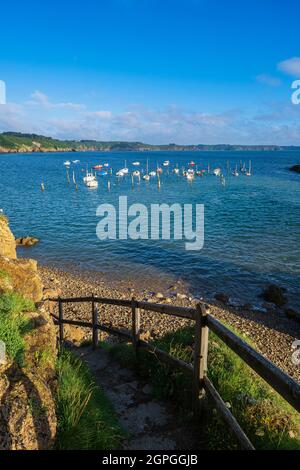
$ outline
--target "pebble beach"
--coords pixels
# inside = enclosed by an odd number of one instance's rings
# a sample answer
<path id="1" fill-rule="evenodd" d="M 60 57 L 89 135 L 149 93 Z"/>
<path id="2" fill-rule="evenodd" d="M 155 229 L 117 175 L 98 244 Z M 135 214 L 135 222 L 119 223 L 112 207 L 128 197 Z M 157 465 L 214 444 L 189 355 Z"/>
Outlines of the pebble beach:
<path id="1" fill-rule="evenodd" d="M 300 367 L 292 363 L 292 345 L 295 340 L 300 337 L 300 325 L 293 320 L 286 317 L 283 312 L 271 305 L 266 305 L 264 311 L 250 305 L 240 306 L 229 306 L 217 301 L 213 301 L 194 297 L 190 294 L 188 286 L 181 281 L 172 279 L 172 284 L 167 280 L 163 285 L 160 278 L 158 285 L 154 278 L 150 284 L 149 279 L 145 282 L 141 279 L 109 279 L 102 274 L 94 271 L 77 270 L 75 266 L 67 271 L 51 267 L 40 266 L 39 271 L 46 289 L 60 289 L 62 297 L 77 297 L 95 295 L 103 297 L 113 297 L 119 299 L 131 299 L 134 295 L 137 299 L 158 303 L 166 303 L 179 306 L 195 307 L 199 300 L 205 301 L 214 317 L 236 330 L 260 352 L 296 380 L 300 380 Z M 149 312 L 141 311 L 141 329 L 146 338 L 154 338 L 187 326 L 191 324 L 189 321 Z M 128 308 L 103 305 L 99 311 L 100 321 L 107 325 L 122 329 L 131 329 L 131 315 Z M 64 305 L 64 313 L 67 319 L 91 321 L 91 311 L 90 304 L 74 304 Z M 90 331 L 86 330 L 86 338 L 90 337 Z"/>

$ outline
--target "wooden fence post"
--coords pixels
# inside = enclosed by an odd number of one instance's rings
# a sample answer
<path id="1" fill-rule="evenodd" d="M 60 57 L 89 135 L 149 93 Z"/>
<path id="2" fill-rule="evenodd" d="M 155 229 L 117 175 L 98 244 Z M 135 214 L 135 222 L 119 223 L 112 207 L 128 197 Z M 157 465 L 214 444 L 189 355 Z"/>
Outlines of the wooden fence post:
<path id="1" fill-rule="evenodd" d="M 137 308 L 137 303 L 135 298 L 133 296 L 132 301 L 132 331 L 133 345 L 135 352 L 136 356 L 138 352 L 138 348 L 140 337 L 140 310 L 141 309 Z"/>
<path id="2" fill-rule="evenodd" d="M 59 316 L 59 344 L 60 348 L 63 346 L 64 336 L 63 316 L 63 307 L 62 302 L 60 297 L 58 298 Z"/>
<path id="3" fill-rule="evenodd" d="M 196 414 L 199 414 L 202 408 L 200 400 L 202 401 L 205 395 L 204 382 L 204 378 L 207 372 L 208 339 L 208 335 L 209 331 L 207 325 L 207 315 L 205 306 L 199 303 L 196 308 L 195 325 L 195 334 L 194 357 L 193 391 L 194 397 L 194 410 Z"/>
<path id="4" fill-rule="evenodd" d="M 97 329 L 98 321 L 98 309 L 95 305 L 94 296 L 94 294 L 92 294 L 92 326 L 93 330 L 92 333 L 92 337 L 93 351 L 94 349 L 95 351 L 98 346 L 98 340 L 99 342 L 98 335 L 98 327 Z"/>

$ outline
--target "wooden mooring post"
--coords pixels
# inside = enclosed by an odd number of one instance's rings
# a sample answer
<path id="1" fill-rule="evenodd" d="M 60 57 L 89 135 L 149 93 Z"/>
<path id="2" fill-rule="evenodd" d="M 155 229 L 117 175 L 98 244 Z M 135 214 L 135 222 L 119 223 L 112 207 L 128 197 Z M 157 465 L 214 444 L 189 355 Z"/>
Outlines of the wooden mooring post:
<path id="1" fill-rule="evenodd" d="M 99 339 L 98 332 L 98 309 L 96 305 L 95 306 L 94 294 L 92 294 L 92 340 L 93 350 L 97 350 L 96 349 L 98 346 Z"/>
<path id="2" fill-rule="evenodd" d="M 203 400 L 205 395 L 204 378 L 206 376 L 207 370 L 208 342 L 208 337 L 209 331 L 207 325 L 207 315 L 205 306 L 201 304 L 198 304 L 195 313 L 195 334 L 194 357 L 193 389 L 194 411 L 197 415 L 201 413 L 202 405 L 201 401 Z"/>
<path id="3" fill-rule="evenodd" d="M 64 334 L 63 315 L 63 306 L 60 296 L 58 299 L 59 318 L 59 343 L 60 349 L 63 345 L 64 339 Z"/>
<path id="4" fill-rule="evenodd" d="M 135 298 L 133 296 L 132 301 L 132 337 L 133 345 L 135 352 L 136 356 L 138 353 L 138 349 L 140 338 L 140 310 L 137 306 L 137 303 Z"/>

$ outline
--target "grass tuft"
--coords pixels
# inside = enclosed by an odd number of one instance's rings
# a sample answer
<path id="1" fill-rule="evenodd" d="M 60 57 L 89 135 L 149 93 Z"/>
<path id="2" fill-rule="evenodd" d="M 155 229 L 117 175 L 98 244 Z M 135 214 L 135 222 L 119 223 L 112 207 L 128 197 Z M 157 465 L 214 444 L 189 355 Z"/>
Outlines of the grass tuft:
<path id="1" fill-rule="evenodd" d="M 113 410 L 109 402 L 101 390 L 95 383 L 88 369 L 84 363 L 69 352 L 62 351 L 57 361 L 57 367 L 58 383 L 56 401 L 58 424 L 57 449 L 74 450 L 110 450 L 120 448 L 121 441 L 124 437 L 124 433 L 118 423 Z"/>
<path id="2" fill-rule="evenodd" d="M 24 317 L 23 312 L 35 310 L 34 303 L 28 300 L 13 292 L 9 292 L 1 295 L 0 298 L 0 340 L 5 343 L 6 351 L 9 358 L 16 361 L 19 365 L 23 365 L 23 358 L 25 345 L 23 337 L 31 328 L 31 321 Z"/>

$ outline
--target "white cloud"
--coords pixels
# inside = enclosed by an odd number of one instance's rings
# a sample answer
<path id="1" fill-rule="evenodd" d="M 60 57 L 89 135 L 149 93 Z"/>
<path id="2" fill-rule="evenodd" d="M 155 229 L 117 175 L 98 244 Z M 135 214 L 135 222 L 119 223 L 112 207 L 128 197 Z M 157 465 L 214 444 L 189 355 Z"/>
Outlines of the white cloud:
<path id="1" fill-rule="evenodd" d="M 113 117 L 113 113 L 110 111 L 104 111 L 104 110 L 102 111 L 86 112 L 85 115 L 87 118 L 94 119 L 109 120 Z"/>
<path id="2" fill-rule="evenodd" d="M 0 132 L 12 130 L 26 132 L 33 132 L 63 139 L 77 139 L 116 140 L 139 141 L 156 144 L 174 142 L 181 144 L 193 144 L 202 143 L 213 144 L 220 143 L 259 144 L 300 145 L 300 106 L 294 106 L 290 103 L 281 102 L 262 105 L 260 110 L 233 109 L 217 113 L 207 112 L 203 109 L 193 111 L 172 106 L 161 109 L 148 108 L 142 105 L 136 105 L 121 112 L 115 112 L 108 110 L 90 110 L 81 105 L 75 105 L 71 103 L 52 103 L 44 93 L 36 92 L 32 96 L 32 101 L 24 105 L 10 104 L 0 107 Z M 72 111 L 68 114 L 61 111 L 67 107 Z"/>
<path id="3" fill-rule="evenodd" d="M 287 74 L 292 76 L 296 76 L 300 78 L 300 57 L 294 57 L 281 62 L 277 65 L 277 66 L 279 70 Z"/>
<path id="4" fill-rule="evenodd" d="M 279 87 L 282 83 L 280 79 L 281 78 L 271 76 L 267 74 L 261 74 L 256 77 L 256 80 L 260 83 L 273 87 Z"/>
<path id="5" fill-rule="evenodd" d="M 32 100 L 28 101 L 27 104 L 36 106 L 37 105 L 38 105 L 46 109 L 64 109 L 77 110 L 81 110 L 85 109 L 85 105 L 69 102 L 51 103 L 47 95 L 40 91 L 36 90 L 35 92 L 31 94 L 31 96 Z"/>

